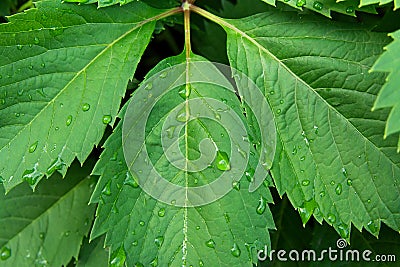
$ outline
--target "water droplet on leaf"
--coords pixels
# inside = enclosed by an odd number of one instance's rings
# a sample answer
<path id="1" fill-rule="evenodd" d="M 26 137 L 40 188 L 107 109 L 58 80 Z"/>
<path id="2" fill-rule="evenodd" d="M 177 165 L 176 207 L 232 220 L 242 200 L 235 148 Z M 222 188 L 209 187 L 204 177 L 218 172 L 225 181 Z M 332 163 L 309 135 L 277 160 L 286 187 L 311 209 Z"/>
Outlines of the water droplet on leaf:
<path id="1" fill-rule="evenodd" d="M 319 11 L 323 9 L 323 4 L 321 2 L 317 1 L 316 0 L 313 4 L 313 8 Z"/>
<path id="2" fill-rule="evenodd" d="M 105 186 L 102 191 L 102 194 L 108 196 L 112 195 L 111 194 L 111 179 Z"/>
<path id="3" fill-rule="evenodd" d="M 165 208 L 160 208 L 158 212 L 158 216 L 160 217 L 164 217 L 165 215 Z"/>
<path id="4" fill-rule="evenodd" d="M 30 146 L 28 150 L 30 154 L 31 153 L 35 152 L 36 149 L 38 144 L 38 141 L 35 142 Z"/>
<path id="5" fill-rule="evenodd" d="M 209 239 L 209 240 L 205 242 L 206 246 L 210 248 L 215 248 L 215 241 L 213 239 Z"/>
<path id="6" fill-rule="evenodd" d="M 104 115 L 102 119 L 103 124 L 109 124 L 112 120 L 112 119 L 111 115 Z"/>
<path id="7" fill-rule="evenodd" d="M 249 168 L 245 173 L 245 175 L 248 181 L 250 182 L 254 182 L 254 178 L 255 170 L 253 168 Z"/>
<path id="8" fill-rule="evenodd" d="M 150 263 L 150 266 L 154 267 L 158 266 L 158 257 L 154 258 Z"/>
<path id="9" fill-rule="evenodd" d="M 179 111 L 176 116 L 176 120 L 180 122 L 185 122 L 186 120 L 186 107 L 184 107 L 180 110 Z"/>
<path id="10" fill-rule="evenodd" d="M 125 185 L 126 185 L 130 186 L 134 188 L 138 188 L 139 186 L 139 185 L 132 175 L 131 175 L 129 171 L 126 172 L 126 177 L 123 183 Z"/>
<path id="11" fill-rule="evenodd" d="M 346 8 L 346 13 L 353 13 L 354 11 L 354 7 L 352 6 L 350 6 Z"/>
<path id="12" fill-rule="evenodd" d="M 233 181 L 232 184 L 232 188 L 238 191 L 240 190 L 240 181 Z"/>
<path id="13" fill-rule="evenodd" d="M 259 200 L 259 203 L 256 209 L 257 214 L 261 214 L 260 215 L 264 213 L 266 209 L 267 205 L 267 200 L 263 197 L 261 196 Z"/>
<path id="14" fill-rule="evenodd" d="M 348 186 L 352 186 L 352 180 L 351 179 L 347 179 L 347 184 Z"/>
<path id="15" fill-rule="evenodd" d="M 302 183 L 303 186 L 308 186 L 310 183 L 310 181 L 308 180 L 303 180 Z"/>
<path id="16" fill-rule="evenodd" d="M 39 44 L 39 38 L 38 37 L 34 37 L 34 44 L 37 44 L 35 45 Z"/>
<path id="17" fill-rule="evenodd" d="M 222 151 L 217 151 L 216 161 L 216 165 L 218 169 L 222 171 L 227 171 L 231 169 L 229 159 L 227 153 L 226 153 Z"/>
<path id="18" fill-rule="evenodd" d="M 123 245 L 121 245 L 118 249 L 111 254 L 110 261 L 110 267 L 121 267 L 125 266 L 126 255 L 125 251 L 123 247 Z"/>
<path id="19" fill-rule="evenodd" d="M 231 249 L 231 254 L 235 257 L 239 257 L 241 255 L 241 251 L 236 243 L 234 243 L 233 247 Z"/>
<path id="20" fill-rule="evenodd" d="M 296 5 L 298 7 L 302 7 L 306 4 L 306 0 L 297 0 Z"/>
<path id="21" fill-rule="evenodd" d="M 72 123 L 72 119 L 73 119 L 72 115 L 69 115 L 67 118 L 66 122 L 66 126 L 68 126 Z"/>
<path id="22" fill-rule="evenodd" d="M 327 218 L 328 222 L 332 223 L 332 224 L 336 222 L 336 216 L 335 215 L 330 213 Z"/>
<path id="23" fill-rule="evenodd" d="M 156 237 L 154 241 L 156 246 L 159 248 L 161 247 L 164 241 L 164 237 L 163 236 L 159 236 L 157 237 Z"/>
<path id="24" fill-rule="evenodd" d="M 0 251 L 0 259 L 3 261 L 9 259 L 11 256 L 11 249 L 5 246 L 3 246 Z"/>
<path id="25" fill-rule="evenodd" d="M 18 43 L 17 48 L 18 50 L 22 50 L 22 48 L 23 46 L 19 44 Z"/>
<path id="26" fill-rule="evenodd" d="M 335 189 L 336 194 L 339 195 L 342 193 L 342 187 L 341 183 L 338 183 L 338 184 Z"/>
<path id="27" fill-rule="evenodd" d="M 47 169 L 46 172 L 46 174 L 48 177 L 52 175 L 55 171 L 60 170 L 62 169 L 65 164 L 61 159 L 59 156 L 57 159 L 53 161 Z"/>
<path id="28" fill-rule="evenodd" d="M 90 108 L 90 104 L 86 103 L 85 102 L 82 106 L 82 110 L 85 112 L 89 110 Z"/>
<path id="29" fill-rule="evenodd" d="M 22 177 L 26 182 L 27 180 L 28 184 L 32 187 L 38 182 L 39 178 L 43 175 L 41 172 L 37 171 L 37 165 L 35 165 L 36 166 L 32 169 L 28 169 L 23 172 Z"/>
<path id="30" fill-rule="evenodd" d="M 142 226 L 146 225 L 145 224 L 145 222 L 143 221 L 139 221 L 139 225 Z"/>

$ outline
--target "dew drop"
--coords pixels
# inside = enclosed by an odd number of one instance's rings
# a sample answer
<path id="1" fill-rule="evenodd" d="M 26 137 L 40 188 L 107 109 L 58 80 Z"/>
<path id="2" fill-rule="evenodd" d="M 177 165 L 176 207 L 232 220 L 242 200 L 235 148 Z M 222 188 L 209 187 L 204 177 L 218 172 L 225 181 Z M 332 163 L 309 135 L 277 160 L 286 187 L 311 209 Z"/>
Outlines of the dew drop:
<path id="1" fill-rule="evenodd" d="M 240 190 L 240 181 L 233 181 L 232 184 L 232 188 L 238 191 Z"/>
<path id="2" fill-rule="evenodd" d="M 373 221 L 369 221 L 367 225 L 367 227 L 371 232 L 372 233 L 374 234 L 379 232 L 380 224 L 379 226 L 379 221 L 377 220 Z"/>
<path id="3" fill-rule="evenodd" d="M 255 170 L 253 168 L 249 168 L 245 173 L 245 175 L 248 181 L 250 182 L 254 182 L 254 178 Z"/>
<path id="4" fill-rule="evenodd" d="M 134 188 L 138 188 L 139 186 L 139 184 L 137 182 L 130 173 L 128 170 L 126 173 L 126 177 L 123 183 L 125 185 L 126 185 L 130 186 Z"/>
<path id="5" fill-rule="evenodd" d="M 37 165 L 35 165 L 36 166 L 32 169 L 28 169 L 23 172 L 22 177 L 25 181 L 29 182 L 28 183 L 31 187 L 35 185 L 37 183 L 39 179 L 43 174 L 37 170 Z"/>
<path id="6" fill-rule="evenodd" d="M 224 216 L 226 223 L 230 223 L 230 217 L 228 213 L 226 212 L 225 211 Z"/>
<path id="7" fill-rule="evenodd" d="M 274 95 L 275 94 L 275 90 L 274 92 L 273 90 L 269 92 L 270 95 Z"/>
<path id="8" fill-rule="evenodd" d="M 38 144 L 38 141 L 35 142 L 30 146 L 28 150 L 30 154 L 31 153 L 35 152 L 36 149 Z"/>
<path id="9" fill-rule="evenodd" d="M 292 151 L 292 155 L 296 155 L 297 153 L 297 149 L 295 145 Z"/>
<path id="10" fill-rule="evenodd" d="M 204 262 L 201 260 L 199 260 L 199 267 L 204 267 Z"/>
<path id="11" fill-rule="evenodd" d="M 221 120 L 221 115 L 217 112 L 215 112 L 214 115 L 215 119 L 220 120 Z"/>
<path id="12" fill-rule="evenodd" d="M 332 223 L 332 224 L 336 222 L 336 216 L 335 215 L 330 213 L 327 218 L 328 222 Z"/>
<path id="13" fill-rule="evenodd" d="M 67 118 L 66 122 L 66 126 L 69 126 L 72 122 L 73 118 L 72 115 L 69 115 Z"/>
<path id="14" fill-rule="evenodd" d="M 310 181 L 308 180 L 303 180 L 302 182 L 302 186 L 308 186 L 310 183 Z"/>
<path id="15" fill-rule="evenodd" d="M 323 9 L 323 4 L 321 2 L 317 1 L 316 0 L 313 4 L 313 8 L 320 11 L 321 10 Z"/>
<path id="16" fill-rule="evenodd" d="M 112 195 L 111 194 L 111 179 L 105 186 L 102 191 L 102 194 L 108 196 Z"/>
<path id="17" fill-rule="evenodd" d="M 45 237 L 45 233 L 43 232 L 42 232 L 40 234 L 39 232 L 39 237 L 42 241 Z"/>
<path id="18" fill-rule="evenodd" d="M 111 115 L 104 115 L 102 119 L 103 124 L 109 124 L 112 120 L 112 119 Z"/>
<path id="19" fill-rule="evenodd" d="M 259 200 L 259 203 L 256 209 L 257 214 L 261 215 L 262 214 L 265 212 L 267 204 L 267 200 L 263 197 L 261 196 Z"/>
<path id="20" fill-rule="evenodd" d="M 65 164 L 61 159 L 59 156 L 57 159 L 53 161 L 47 169 L 46 171 L 46 175 L 49 177 L 50 176 L 56 171 L 61 170 Z"/>
<path id="21" fill-rule="evenodd" d="M 195 228 L 196 230 L 200 230 L 200 226 L 196 226 Z"/>
<path id="22" fill-rule="evenodd" d="M 18 50 L 22 50 L 22 48 L 23 46 L 19 44 L 18 43 L 17 48 Z"/>
<path id="23" fill-rule="evenodd" d="M 296 5 L 298 7 L 302 7 L 306 4 L 306 0 L 297 0 Z"/>
<path id="24" fill-rule="evenodd" d="M 139 225 L 142 226 L 146 225 L 145 224 L 145 222 L 143 221 L 139 221 Z"/>
<path id="25" fill-rule="evenodd" d="M 3 246 L 0 251 L 0 258 L 3 262 L 4 261 L 10 258 L 11 256 L 11 249 L 5 246 Z"/>
<path id="26" fill-rule="evenodd" d="M 163 72 L 158 76 L 161 78 L 166 78 L 168 73 L 165 71 Z"/>
<path id="27" fill-rule="evenodd" d="M 352 186 L 352 180 L 351 179 L 347 179 L 347 184 L 348 186 Z"/>
<path id="28" fill-rule="evenodd" d="M 180 122 L 185 122 L 186 120 L 186 107 L 184 107 L 180 110 L 179 111 L 176 116 L 176 120 Z"/>
<path id="29" fill-rule="evenodd" d="M 154 267 L 158 266 L 158 257 L 154 258 L 150 263 L 150 266 Z"/>
<path id="30" fill-rule="evenodd" d="M 330 183 L 332 186 L 335 185 L 335 181 L 333 180 L 332 179 Z"/>
<path id="31" fill-rule="evenodd" d="M 284 104 L 284 100 L 282 98 L 280 101 L 280 104 Z"/>
<path id="32" fill-rule="evenodd" d="M 222 171 L 227 171 L 231 169 L 229 159 L 227 153 L 226 153 L 222 151 L 217 151 L 216 161 L 216 165 L 218 169 Z"/>
<path id="33" fill-rule="evenodd" d="M 24 92 L 24 89 L 19 89 L 17 92 L 18 97 L 19 96 L 22 96 Z"/>
<path id="34" fill-rule="evenodd" d="M 41 67 L 44 68 L 45 67 L 45 63 L 41 63 Z"/>
<path id="35" fill-rule="evenodd" d="M 235 257 L 240 257 L 241 253 L 241 251 L 237 244 L 235 242 L 233 246 L 231 249 L 231 254 Z"/>
<path id="36" fill-rule="evenodd" d="M 209 239 L 209 240 L 205 242 L 206 246 L 210 248 L 215 248 L 215 241 L 213 239 Z"/>
<path id="37" fill-rule="evenodd" d="M 160 217 L 164 217 L 165 215 L 165 208 L 160 208 L 158 212 L 158 216 Z"/>
<path id="38" fill-rule="evenodd" d="M 147 83 L 145 87 L 145 90 L 151 90 L 153 88 L 153 84 L 151 83 Z"/>
<path id="39" fill-rule="evenodd" d="M 86 103 L 85 102 L 82 106 L 82 110 L 85 112 L 89 110 L 90 108 L 90 104 Z"/>
<path id="40" fill-rule="evenodd" d="M 277 115 L 281 114 L 281 109 L 277 109 L 276 114 L 279 114 Z"/>
<path id="41" fill-rule="evenodd" d="M 339 233 L 342 238 L 347 239 L 349 237 L 350 231 L 349 227 L 347 225 L 341 224 L 337 226 L 337 229 Z"/>
<path id="42" fill-rule="evenodd" d="M 64 234 L 65 237 L 71 236 L 70 235 L 71 232 L 70 231 L 66 231 Z"/>
<path id="43" fill-rule="evenodd" d="M 38 37 L 34 37 L 34 44 L 37 44 L 35 45 L 39 44 L 39 38 Z"/>
<path id="44" fill-rule="evenodd" d="M 339 195 L 342 193 L 342 187 L 341 183 L 338 183 L 338 184 L 335 189 L 336 194 Z"/>
<path id="45" fill-rule="evenodd" d="M 163 236 L 159 236 L 157 237 L 156 237 L 154 241 L 155 245 L 159 248 L 161 247 L 164 241 L 164 237 Z"/>
<path id="46" fill-rule="evenodd" d="M 319 195 L 321 198 L 325 196 L 325 191 L 321 191 Z"/>
<path id="47" fill-rule="evenodd" d="M 123 247 L 123 245 L 121 245 L 118 249 L 111 254 L 110 261 L 110 267 L 121 267 L 125 266 L 126 255 L 125 251 Z"/>
<path id="48" fill-rule="evenodd" d="M 138 245 L 138 241 L 136 240 L 132 242 L 132 244 L 133 246 L 137 246 Z"/>
<path id="49" fill-rule="evenodd" d="M 176 126 L 171 126 L 166 130 L 167 136 L 168 138 L 172 139 L 173 137 Z"/>
<path id="50" fill-rule="evenodd" d="M 347 170 L 343 167 L 342 170 L 343 175 L 347 178 L 348 176 Z"/>
<path id="51" fill-rule="evenodd" d="M 300 161 L 304 161 L 305 160 L 305 156 L 301 156 L 303 157 L 300 157 Z"/>
<path id="52" fill-rule="evenodd" d="M 346 8 L 346 13 L 353 13 L 354 11 L 354 7 L 352 6 L 350 6 Z"/>

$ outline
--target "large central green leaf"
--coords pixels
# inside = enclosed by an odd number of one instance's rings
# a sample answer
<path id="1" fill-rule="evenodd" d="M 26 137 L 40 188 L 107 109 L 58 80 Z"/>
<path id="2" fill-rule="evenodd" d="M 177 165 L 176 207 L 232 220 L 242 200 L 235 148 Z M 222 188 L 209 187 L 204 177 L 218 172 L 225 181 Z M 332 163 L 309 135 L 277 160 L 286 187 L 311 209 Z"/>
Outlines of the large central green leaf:
<path id="1" fill-rule="evenodd" d="M 56 170 L 66 169 L 64 165 L 69 165 L 76 155 L 81 162 L 87 157 L 92 149 L 100 140 L 107 124 L 112 123 L 116 115 L 128 81 L 133 75 L 139 60 L 151 37 L 157 17 L 162 11 L 151 8 L 140 2 L 129 4 L 122 10 L 111 8 L 98 10 L 93 6 L 78 7 L 72 4 L 62 4 L 58 1 L 43 1 L 38 3 L 36 8 L 9 18 L 11 22 L 0 25 L 0 155 L 1 163 L 0 174 L 7 190 L 26 179 L 33 188 L 43 175 L 49 176 Z M 10 156 L 13 160 L 7 161 Z"/>
<path id="2" fill-rule="evenodd" d="M 111 262 L 122 262 L 126 259 L 129 267 L 135 264 L 167 266 L 211 266 L 216 264 L 220 266 L 232 265 L 245 266 L 257 261 L 256 251 L 270 244 L 268 230 L 275 227 L 266 203 L 271 201 L 269 190 L 263 185 L 256 192 L 250 193 L 249 186 L 254 174 L 249 168 L 248 180 L 237 177 L 238 181 L 230 186 L 232 190 L 225 196 L 210 204 L 199 207 L 178 207 L 171 203 L 165 204 L 154 199 L 139 188 L 136 178 L 131 175 L 125 163 L 122 145 L 122 128 L 119 124 L 113 134 L 106 142 L 105 149 L 94 172 L 102 176 L 92 198 L 99 203 L 96 220 L 92 234 L 92 238 L 107 232 L 106 245 L 111 247 Z M 142 140 L 142 144 L 146 145 L 153 164 L 162 175 L 174 183 L 194 187 L 209 183 L 223 172 L 216 161 L 207 168 L 198 172 L 185 172 L 173 166 L 166 158 L 160 142 L 161 135 L 169 132 L 162 132 L 162 125 L 178 103 L 185 101 L 181 96 L 178 86 L 158 102 L 148 120 L 146 128 L 146 140 Z M 227 151 L 238 148 L 233 144 L 229 145 L 227 136 L 228 124 L 225 130 L 208 120 L 198 119 L 187 124 L 187 130 L 180 133 L 183 147 L 187 147 L 189 160 L 199 157 L 199 142 L 206 137 L 211 138 L 219 150 Z M 192 85 L 190 97 L 206 100 L 207 96 L 227 103 L 237 114 L 241 114 L 241 106 L 235 94 L 214 85 Z M 184 57 L 180 56 L 160 63 L 153 72 L 163 70 L 169 66 L 185 62 Z M 144 85 L 137 90 L 154 91 L 155 83 L 151 89 Z M 249 163 L 250 168 L 255 164 L 257 157 L 253 156 Z M 251 154 L 255 155 L 256 151 L 252 147 Z M 141 128 L 135 128 L 136 133 Z"/>
<path id="3" fill-rule="evenodd" d="M 320 27 L 320 19 L 301 17 L 295 14 L 274 12 L 262 14 L 239 20 L 221 20 L 208 13 L 194 9 L 223 25 L 228 35 L 228 55 L 232 66 L 246 74 L 261 88 L 273 109 L 280 142 L 279 152 L 272 170 L 276 186 L 281 194 L 286 192 L 294 206 L 298 208 L 305 224 L 312 214 L 319 220 L 325 219 L 344 237 L 349 237 L 349 227 L 352 222 L 359 230 L 363 227 L 377 236 L 382 221 L 396 230 L 400 230 L 400 210 L 399 201 L 400 181 L 400 157 L 396 152 L 396 139 L 383 140 L 382 135 L 386 111 L 374 113 L 370 111 L 379 89 L 385 80 L 383 75 L 367 73 L 370 67 L 389 39 L 384 35 L 365 31 L 361 28 L 350 25 L 324 22 L 324 27 Z"/>

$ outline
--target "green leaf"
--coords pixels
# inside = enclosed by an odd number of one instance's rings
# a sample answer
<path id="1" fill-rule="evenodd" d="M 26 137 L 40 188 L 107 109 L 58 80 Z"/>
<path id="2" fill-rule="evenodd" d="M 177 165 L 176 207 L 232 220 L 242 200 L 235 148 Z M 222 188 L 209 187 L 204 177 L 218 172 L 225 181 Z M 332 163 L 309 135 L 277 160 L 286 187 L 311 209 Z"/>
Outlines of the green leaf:
<path id="1" fill-rule="evenodd" d="M 157 17 L 163 10 L 156 10 L 138 2 L 128 5 L 122 10 L 113 7 L 106 9 L 98 10 L 93 6 L 80 7 L 69 4 L 62 4 L 58 1 L 38 1 L 36 8 L 9 18 L 9 23 L 0 25 L 0 137 L 0 158 L 7 161 L 7 165 L 0 168 L 0 175 L 4 180 L 6 191 L 25 180 L 34 188 L 43 175 L 49 176 L 57 170 L 65 174 L 66 168 L 76 156 L 82 163 L 101 138 L 107 124 L 113 123 L 128 81 L 132 77 L 141 56 L 150 39 Z"/>
<path id="2" fill-rule="evenodd" d="M 9 257 L 1 257 L 0 266 L 57 266 L 66 265 L 73 257 L 77 258 L 83 237 L 88 234 L 92 222 L 95 205 L 87 205 L 95 183 L 94 178 L 90 179 L 88 175 L 94 163 L 90 163 L 80 167 L 78 163 L 73 165 L 68 172 L 66 178 L 62 179 L 61 175 L 55 174 L 52 179 L 40 184 L 34 193 L 27 184 L 20 185 L 5 195 L 2 187 L 0 191 L 0 218 L 1 222 L 0 231 L 0 243 L 1 251 L 9 251 Z"/>
<path id="3" fill-rule="evenodd" d="M 374 6 L 367 6 L 359 7 L 359 0 L 348 0 L 344 1 L 326 0 L 278 0 L 292 7 L 299 9 L 306 8 L 313 11 L 321 14 L 327 17 L 331 18 L 331 11 L 333 11 L 347 15 L 356 16 L 355 11 L 359 11 L 376 14 L 377 12 Z M 275 6 L 277 0 L 261 0 L 271 5 Z"/>
<path id="4" fill-rule="evenodd" d="M 155 2 L 151 0 L 64 0 L 64 2 L 72 2 L 82 4 L 89 4 L 98 3 L 98 7 L 100 8 L 102 7 L 106 7 L 119 4 L 120 6 L 125 5 L 132 2 L 139 1 L 145 2 L 151 5 L 153 5 L 159 8 L 167 8 L 175 6 L 180 2 L 177 0 L 159 0 Z"/>
<path id="5" fill-rule="evenodd" d="M 280 141 L 278 147 L 272 172 L 275 183 L 280 194 L 287 193 L 294 207 L 299 209 L 306 223 L 311 213 L 320 221 L 324 219 L 346 238 L 349 238 L 349 228 L 352 223 L 360 230 L 363 226 L 374 235 L 378 234 L 381 222 L 398 231 L 400 227 L 400 209 L 399 202 L 400 180 L 400 157 L 396 152 L 396 143 L 394 139 L 383 141 L 380 135 L 386 112 L 371 112 L 370 109 L 384 80 L 384 76 L 379 74 L 368 74 L 368 70 L 388 40 L 384 35 L 370 32 L 358 26 L 324 21 L 324 28 L 318 18 L 304 16 L 300 17 L 293 13 L 266 13 L 239 20 L 222 20 L 203 10 L 195 9 L 198 13 L 202 14 L 223 25 L 228 35 L 228 56 L 232 66 L 248 75 L 262 90 L 274 112 L 276 125 Z"/>
<path id="6" fill-rule="evenodd" d="M 394 4 L 394 10 L 398 9 L 400 5 L 400 1 L 398 0 L 360 0 L 360 5 L 358 6 L 365 6 L 373 4 L 377 4 L 382 5 L 388 4 L 393 2 Z"/>
<path id="7" fill-rule="evenodd" d="M 222 265 L 251 266 L 252 261 L 257 262 L 256 250 L 263 248 L 264 244 L 269 245 L 268 229 L 275 228 L 266 202 L 272 202 L 269 190 L 263 185 L 254 193 L 247 192 L 250 184 L 246 178 L 242 178 L 238 183 L 232 185 L 235 189 L 213 203 L 199 207 L 180 207 L 159 202 L 140 189 L 137 177 L 133 177 L 126 166 L 122 144 L 122 126 L 120 122 L 105 144 L 105 149 L 93 173 L 102 175 L 92 197 L 92 202 L 99 202 L 96 219 L 92 233 L 92 239 L 106 232 L 106 245 L 110 247 L 111 261 L 122 263 L 126 256 L 127 265 L 131 266 L 135 264 L 167 266 L 190 265 L 199 266 Z M 214 163 L 208 168 L 199 172 L 190 172 L 186 174 L 167 162 L 159 141 L 163 123 L 176 105 L 183 101 L 178 88 L 157 102 L 146 125 L 146 144 L 154 166 L 173 183 L 181 184 L 187 176 L 191 187 L 206 184 L 222 172 Z M 189 124 L 188 129 L 191 138 L 188 144 L 190 158 L 198 154 L 199 141 L 208 135 L 214 140 L 220 150 L 229 152 L 230 148 L 227 143 L 226 134 L 221 128 L 207 120 L 199 120 Z M 216 88 L 210 85 L 204 86 L 192 86 L 190 97 L 211 97 L 217 100 L 224 96 L 224 101 L 240 114 L 242 109 L 236 95 L 221 88 Z M 170 66 L 185 62 L 182 55 L 162 61 L 147 77 Z M 152 83 L 153 88 L 167 80 L 166 76 L 171 74 L 166 73 Z M 131 101 L 142 101 L 134 97 L 142 90 L 152 90 L 145 84 L 135 92 Z M 254 164 L 256 158 L 251 158 L 250 167 Z"/>
<path id="8" fill-rule="evenodd" d="M 398 54 L 400 51 L 400 43 L 398 39 L 400 38 L 400 31 L 397 31 L 389 35 L 395 40 L 385 48 L 386 51 L 380 56 L 370 71 L 375 71 L 388 72 L 389 74 L 384 85 L 379 93 L 374 105 L 373 109 L 388 108 L 392 108 L 387 120 L 385 131 L 385 137 L 400 132 L 400 91 L 397 86 L 400 82 L 399 73 L 400 75 L 399 67 L 400 63 L 398 59 Z M 397 151 L 400 152 L 400 138 L 399 140 Z"/>

